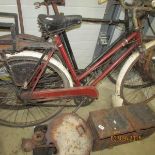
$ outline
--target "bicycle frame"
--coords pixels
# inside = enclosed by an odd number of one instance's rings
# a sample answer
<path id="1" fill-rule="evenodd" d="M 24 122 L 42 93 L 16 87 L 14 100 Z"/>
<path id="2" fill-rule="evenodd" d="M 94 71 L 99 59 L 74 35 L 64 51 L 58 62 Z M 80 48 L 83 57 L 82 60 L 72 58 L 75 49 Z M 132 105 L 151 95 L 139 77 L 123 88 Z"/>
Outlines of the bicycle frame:
<path id="1" fill-rule="evenodd" d="M 73 80 L 74 80 L 74 87 L 72 88 L 49 89 L 41 90 L 40 91 L 36 90 L 35 91 L 35 87 L 42 74 L 36 74 L 33 78 L 37 77 L 37 80 L 33 82 L 32 83 L 33 88 L 31 92 L 28 92 L 22 93 L 21 97 L 26 99 L 27 97 L 31 97 L 31 99 L 35 100 L 44 101 L 53 100 L 63 98 L 81 96 L 88 96 L 94 98 L 98 98 L 99 94 L 95 86 L 105 77 L 113 70 L 126 58 L 132 53 L 132 51 L 142 44 L 141 36 L 140 31 L 136 31 L 131 33 L 128 37 L 123 39 L 117 43 L 103 56 L 97 61 L 89 67 L 82 73 L 78 75 L 76 72 L 75 68 L 73 66 L 67 51 L 66 51 L 65 47 L 62 42 L 60 35 L 55 35 L 54 40 L 55 38 L 55 43 L 59 50 L 62 56 L 71 75 Z M 81 81 L 94 71 L 110 58 L 112 55 L 116 53 L 121 49 L 127 46 L 130 41 L 134 41 L 134 44 L 131 44 L 131 46 L 115 61 L 111 64 L 104 70 L 103 70 L 101 74 L 96 77 L 88 86 L 82 86 L 82 85 Z M 42 64 L 38 67 L 39 73 L 43 73 L 43 72 L 46 67 L 48 63 L 48 61 L 52 56 L 53 55 L 49 53 L 47 59 L 43 68 Z"/>
<path id="2" fill-rule="evenodd" d="M 81 81 L 94 71 L 101 65 L 105 62 L 113 55 L 119 51 L 121 49 L 127 46 L 130 41 L 135 41 L 135 44 L 131 45 L 122 55 L 107 68 L 103 71 L 102 71 L 101 75 L 100 75 L 89 84 L 91 86 L 95 86 L 105 77 L 116 67 L 127 57 L 130 53 L 142 43 L 141 36 L 140 32 L 138 31 L 134 32 L 132 32 L 128 37 L 124 39 L 119 42 L 114 46 L 103 56 L 94 64 L 93 64 L 86 69 L 86 71 L 85 71 L 79 75 L 77 75 L 77 74 L 68 55 L 66 54 L 68 53 L 65 48 L 63 44 L 60 36 L 59 35 L 55 35 L 55 42 L 60 51 L 63 58 L 64 59 L 68 69 L 69 69 L 70 72 L 75 83 L 75 86 L 79 86 L 81 85 Z"/>
<path id="3" fill-rule="evenodd" d="M 55 35 L 54 39 L 57 46 L 60 51 L 63 58 L 68 68 L 75 83 L 75 86 L 79 86 L 81 85 L 81 81 L 94 71 L 107 60 L 113 55 L 118 52 L 121 48 L 125 47 L 130 41 L 135 39 L 136 43 L 133 45 L 121 55 L 121 57 L 111 65 L 104 71 L 103 71 L 101 75 L 99 76 L 93 81 L 88 85 L 93 86 L 95 86 L 105 77 L 116 67 L 132 52 L 132 50 L 139 46 L 142 43 L 140 31 L 135 31 L 137 32 L 132 32 L 128 37 L 123 39 L 118 43 L 116 45 L 112 46 L 112 49 L 108 50 L 106 55 L 102 56 L 95 64 L 90 64 L 90 65 L 87 69 L 86 67 L 86 71 L 79 75 L 77 75 L 76 71 L 78 68 L 70 45 L 67 37 L 66 32 L 61 33 L 63 34 Z M 56 4 L 52 1 L 51 2 L 52 6 L 55 13 L 55 14 L 59 14 L 59 12 Z M 89 20 L 94 22 L 94 19 L 89 18 Z"/>
<path id="4" fill-rule="evenodd" d="M 68 69 L 74 82 L 74 87 L 72 88 L 67 88 L 43 90 L 39 91 L 35 90 L 34 86 L 33 89 L 34 91 L 31 92 L 31 99 L 44 101 L 56 99 L 69 97 L 84 96 L 88 96 L 94 98 L 98 98 L 98 92 L 95 86 L 103 79 L 113 70 L 125 59 L 132 53 L 132 51 L 142 44 L 141 34 L 140 30 L 139 30 L 132 32 L 126 37 L 122 37 L 122 39 L 114 44 L 107 52 L 106 54 L 98 58 L 87 67 L 81 74 L 77 74 L 77 72 L 78 68 L 70 45 L 65 31 L 61 33 L 54 36 L 54 41 L 61 54 L 62 57 L 65 62 L 66 66 Z M 122 48 L 127 47 L 128 44 L 132 42 L 133 40 L 134 44 L 131 44 L 119 58 L 111 64 L 104 70 L 103 70 L 101 74 L 91 81 L 88 86 L 83 86 L 82 81 L 83 80 L 93 72 L 96 70 L 108 60 L 116 53 L 120 51 Z M 59 14 L 57 7 L 54 2 L 51 1 L 55 14 Z M 30 97 L 30 92 L 22 93 L 22 97 L 25 98 Z M 42 65 L 38 68 L 42 71 Z M 36 84 L 36 82 L 33 83 L 35 84 L 31 83 L 35 86 Z M 41 76 L 41 73 L 38 78 L 38 80 Z M 45 65 L 43 68 L 46 67 Z M 50 59 L 50 57 L 47 58 Z"/>

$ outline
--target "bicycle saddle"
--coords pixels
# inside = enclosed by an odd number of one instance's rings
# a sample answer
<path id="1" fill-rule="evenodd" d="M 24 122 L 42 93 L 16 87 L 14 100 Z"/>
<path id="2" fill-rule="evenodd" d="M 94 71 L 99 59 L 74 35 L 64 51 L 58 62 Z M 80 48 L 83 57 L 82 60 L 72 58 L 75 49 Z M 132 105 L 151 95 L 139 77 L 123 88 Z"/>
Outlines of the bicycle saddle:
<path id="1" fill-rule="evenodd" d="M 41 27 L 41 29 L 43 29 L 49 32 L 53 32 L 51 33 L 62 31 L 73 26 L 81 24 L 82 20 L 82 16 L 78 15 L 66 15 L 68 16 L 60 15 L 53 15 L 47 16 L 49 15 L 40 14 L 38 17 L 38 21 Z"/>

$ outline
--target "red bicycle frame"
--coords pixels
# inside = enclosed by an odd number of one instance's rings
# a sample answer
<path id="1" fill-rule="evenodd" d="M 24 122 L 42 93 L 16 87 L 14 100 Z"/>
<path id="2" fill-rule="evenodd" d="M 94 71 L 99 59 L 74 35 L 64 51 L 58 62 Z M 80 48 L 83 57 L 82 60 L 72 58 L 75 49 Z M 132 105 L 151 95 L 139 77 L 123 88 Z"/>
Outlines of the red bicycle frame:
<path id="1" fill-rule="evenodd" d="M 74 82 L 75 87 L 66 89 L 64 88 L 57 89 L 51 90 L 53 89 L 43 90 L 39 91 L 35 90 L 30 93 L 28 92 L 22 94 L 20 95 L 24 98 L 31 96 L 31 99 L 37 100 L 44 101 L 62 98 L 68 97 L 85 96 L 91 97 L 94 98 L 98 98 L 98 92 L 96 88 L 93 86 L 95 86 L 105 77 L 113 70 L 125 59 L 132 53 L 132 51 L 142 44 L 141 35 L 140 31 L 136 31 L 131 33 L 128 37 L 119 42 L 114 46 L 103 56 L 94 64 L 92 65 L 79 75 L 76 71 L 75 64 L 73 67 L 71 60 L 61 39 L 61 34 L 59 35 L 55 35 L 54 37 L 56 46 L 57 46 L 62 56 L 71 75 Z M 131 43 L 131 44 L 127 50 L 126 49 L 122 55 L 115 61 L 111 64 L 104 70 L 103 70 L 101 74 L 97 76 L 94 80 L 89 83 L 89 86 L 83 86 L 81 82 L 81 81 L 94 71 L 100 67 L 100 65 L 104 64 L 110 57 L 118 52 L 124 47 L 125 47 L 130 43 Z M 59 14 L 57 7 L 53 1 L 52 4 L 55 14 Z M 38 81 L 42 74 L 39 74 Z M 36 83 L 33 84 L 35 84 L 33 88 L 35 88 Z M 132 44 L 131 42 L 135 42 Z M 74 59 L 74 58 L 75 57 L 71 58 Z"/>
<path id="2" fill-rule="evenodd" d="M 69 56 L 68 58 L 67 52 L 63 44 L 59 35 L 55 35 L 55 42 L 60 51 L 62 56 L 65 61 L 67 68 L 68 68 L 75 83 L 75 86 L 80 86 L 81 84 L 81 80 L 82 80 L 88 76 L 88 75 L 94 71 L 101 65 L 105 62 L 113 55 L 118 52 L 121 48 L 125 47 L 129 42 L 133 40 L 135 43 L 128 48 L 117 60 L 101 73 L 101 75 L 100 75 L 89 84 L 91 86 L 95 86 L 105 77 L 116 67 L 127 57 L 130 53 L 142 43 L 141 36 L 140 32 L 138 31 L 132 33 L 126 38 L 119 42 L 111 49 L 98 61 L 84 72 L 78 76 L 71 62 Z"/>
<path id="3" fill-rule="evenodd" d="M 126 58 L 127 58 L 129 54 L 131 54 L 133 50 L 139 46 L 142 42 L 141 37 L 141 35 L 139 31 L 135 31 L 137 32 L 132 32 L 128 37 L 119 42 L 102 57 L 94 64 L 88 68 L 82 74 L 78 75 L 75 70 L 70 59 L 64 46 L 59 35 L 55 35 L 55 42 L 60 51 L 62 56 L 71 75 L 73 80 L 74 80 L 74 86 L 76 87 L 64 89 L 66 88 L 54 89 L 33 90 L 41 77 L 43 72 L 47 65 L 49 60 L 52 56 L 52 52 L 51 54 L 49 53 L 47 61 L 44 64 L 39 67 L 39 72 L 37 72 L 37 81 L 36 79 L 34 83 L 32 80 L 32 91 L 30 92 L 26 92 L 21 94 L 21 97 L 25 99 L 27 98 L 31 98 L 33 100 L 45 101 L 68 97 L 84 96 L 88 96 L 94 98 L 98 98 L 99 94 L 97 90 L 94 86 L 95 86 L 105 77 Z M 131 43 L 130 47 L 116 60 L 111 64 L 104 70 L 103 70 L 101 74 L 96 77 L 89 85 L 90 86 L 83 86 L 81 85 L 81 81 L 85 78 L 91 73 L 97 69 L 113 55 L 118 52 L 118 51 L 124 47 L 129 44 L 130 43 Z M 134 41 L 134 45 L 132 42 L 130 41 Z"/>

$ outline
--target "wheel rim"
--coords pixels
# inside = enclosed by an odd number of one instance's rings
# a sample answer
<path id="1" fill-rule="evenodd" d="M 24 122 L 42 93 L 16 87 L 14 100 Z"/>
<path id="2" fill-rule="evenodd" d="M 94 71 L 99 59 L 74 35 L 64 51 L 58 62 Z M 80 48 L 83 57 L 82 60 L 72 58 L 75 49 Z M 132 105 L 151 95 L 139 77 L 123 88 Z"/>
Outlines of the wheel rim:
<path id="1" fill-rule="evenodd" d="M 124 104 L 134 104 L 143 103 L 147 103 L 152 100 L 155 96 L 155 83 L 154 79 L 153 81 L 149 79 L 145 79 L 141 74 L 136 68 L 136 63 L 134 62 L 132 66 L 131 65 L 127 72 L 124 79 L 123 80 L 121 87 L 121 95 L 124 101 Z M 130 84 L 130 88 L 125 87 L 125 86 L 123 85 L 127 83 Z"/>

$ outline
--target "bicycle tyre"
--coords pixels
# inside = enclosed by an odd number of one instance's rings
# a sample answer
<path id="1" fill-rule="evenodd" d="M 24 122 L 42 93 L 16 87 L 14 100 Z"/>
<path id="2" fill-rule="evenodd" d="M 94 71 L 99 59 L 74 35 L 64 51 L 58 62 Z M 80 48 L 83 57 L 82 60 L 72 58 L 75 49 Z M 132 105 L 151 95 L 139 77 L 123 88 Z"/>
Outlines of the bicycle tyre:
<path id="1" fill-rule="evenodd" d="M 18 103 L 18 104 L 20 108 L 14 108 L 13 107 L 13 103 L 4 103 L 6 104 L 5 108 L 0 108 L 0 124 L 5 126 L 14 127 L 25 127 L 34 126 L 45 122 L 57 115 L 62 111 L 64 107 L 60 106 L 56 107 L 50 107 L 50 102 L 45 102 L 47 103 L 38 103 L 37 106 L 31 107 L 33 106 L 29 106 L 22 108 L 22 103 Z M 32 69 L 36 64 L 38 60 L 38 58 L 34 56 L 20 56 L 20 53 L 19 56 L 16 56 L 8 58 L 9 65 L 11 66 L 14 72 L 13 73 L 19 75 L 16 75 L 17 81 L 21 80 L 23 79 L 19 77 L 21 76 L 24 77 L 28 72 L 32 72 L 28 69 Z M 56 64 L 61 64 L 57 61 L 55 59 L 48 64 L 47 70 L 47 74 L 49 74 L 50 73 L 53 77 L 55 73 L 56 74 L 56 78 L 54 79 L 61 79 L 60 83 L 61 82 L 59 87 L 63 87 L 68 88 L 72 86 L 71 82 L 70 81 L 62 69 Z M 6 86 L 9 85 L 7 90 L 6 88 L 7 93 L 11 92 L 11 88 L 14 91 L 13 85 L 7 81 L 6 81 L 5 85 L 3 82 L 5 82 L 4 80 L 2 81 L 1 79 L 0 87 L 3 86 L 3 92 Z M 49 81 L 45 81 L 48 83 L 38 83 L 37 89 L 42 89 L 41 87 L 51 88 L 54 87 L 54 82 L 50 85 L 49 86 Z M 5 97 L 5 98 L 7 102 L 6 96 L 5 96 L 0 96 L 1 104 L 3 103 L 4 104 L 2 100 Z M 44 79 L 44 75 L 40 80 L 40 81 Z M 20 101 L 17 101 L 16 96 L 15 98 L 16 102 Z M 20 68 L 20 71 L 16 70 Z M 14 107 L 16 107 L 17 103 L 14 103 L 16 106 Z M 51 63 L 53 62 L 58 62 L 56 63 Z M 39 105 L 41 104 L 45 106 L 43 106 Z M 46 75 L 46 72 L 43 74 Z M 5 95 L 1 93 L 0 93 L 0 94 Z M 57 82 L 56 80 L 55 83 Z"/>
<path id="2" fill-rule="evenodd" d="M 119 73 L 123 65 L 121 66 L 116 67 L 116 69 L 110 73 L 109 74 L 108 76 L 107 76 L 110 81 L 115 84 L 116 84 Z M 150 29 L 152 32 L 151 36 L 153 36 L 151 37 L 155 36 L 154 29 L 153 31 L 152 26 L 150 20 L 150 16 L 147 17 L 148 19 L 147 18 L 148 24 L 150 28 Z M 144 40 L 143 38 L 143 42 L 145 43 L 148 42 L 147 37 L 149 38 L 150 37 L 145 34 L 146 35 Z M 130 85 L 131 84 L 126 84 L 125 87 L 130 88 L 134 88 L 134 86 Z M 116 60 L 117 58 L 117 56 L 118 58 L 120 54 L 118 52 L 116 55 Z M 152 13 L 152 16 L 150 12 L 150 14 L 152 17 L 153 15 Z M 151 38 L 152 40 L 155 38 Z M 135 85 L 136 88 L 138 86 Z M 143 20 L 143 19 L 144 18 L 140 19 Z M 144 88 L 146 86 L 145 84 Z M 123 61 L 122 63 L 124 63 Z M 113 63 L 113 60 L 112 61 Z"/>
<path id="3" fill-rule="evenodd" d="M 155 81 L 151 79 L 146 79 L 140 72 L 137 68 L 137 66 L 140 56 L 138 53 L 137 55 L 130 63 L 130 65 L 126 70 L 124 66 L 124 70 L 122 67 L 123 72 L 122 70 L 123 75 L 124 74 L 123 78 L 120 79 L 122 80 L 118 80 L 118 83 L 120 83 L 120 88 L 117 90 L 120 90 L 120 96 L 123 100 L 123 104 L 127 105 L 132 104 L 147 103 L 152 100 L 155 96 L 155 90 L 154 92 L 155 86 Z M 130 85 L 134 85 L 133 86 L 132 88 L 127 88 L 125 85 L 126 82 L 130 83 Z M 121 77 L 121 72 L 120 73 L 119 77 L 120 75 Z M 135 84 L 136 87 L 134 87 Z M 155 72 L 155 67 L 154 70 Z"/>
<path id="4" fill-rule="evenodd" d="M 110 72 L 108 76 L 107 76 L 110 81 L 115 84 L 116 84 L 119 74 L 122 68 L 126 61 L 125 59 L 124 61 L 111 72 Z M 132 85 L 131 84 L 126 82 L 124 85 L 124 87 L 129 88 L 145 87 L 149 86 L 149 83 L 143 83 L 144 85 L 141 84 L 141 85 L 136 84 Z M 119 55 L 120 54 L 116 54 L 116 59 Z M 112 61 L 113 63 L 113 60 Z"/>

